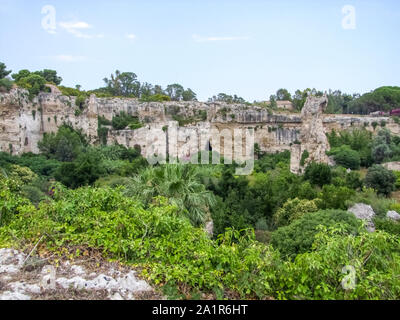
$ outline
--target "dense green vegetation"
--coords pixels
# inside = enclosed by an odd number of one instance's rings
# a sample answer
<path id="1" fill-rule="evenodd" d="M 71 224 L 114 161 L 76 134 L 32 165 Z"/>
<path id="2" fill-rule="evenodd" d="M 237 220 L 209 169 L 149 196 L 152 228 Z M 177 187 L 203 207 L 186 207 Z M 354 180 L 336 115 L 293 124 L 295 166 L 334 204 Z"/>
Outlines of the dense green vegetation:
<path id="1" fill-rule="evenodd" d="M 369 93 L 367 93 L 356 99 L 350 103 L 349 109 L 352 113 L 365 114 L 376 111 L 388 111 L 400 108 L 400 87 L 394 87 L 384 86 L 386 87 L 381 87 Z"/>
<path id="2" fill-rule="evenodd" d="M 251 176 L 235 176 L 235 165 L 209 165 L 169 164 L 152 167 L 140 155 L 140 149 L 130 149 L 120 146 L 91 146 L 80 132 L 64 124 L 56 134 L 46 135 L 40 145 L 41 155 L 26 154 L 19 157 L 0 152 L 0 209 L 0 245 L 29 248 L 44 236 L 40 249 L 57 253 L 65 247 L 84 246 L 101 250 L 104 256 L 142 267 L 143 273 L 154 285 L 158 285 L 174 298 L 194 296 L 200 292 L 211 293 L 217 298 L 227 297 L 293 299 L 398 299 L 400 295 L 400 280 L 392 275 L 400 272 L 400 223 L 386 219 L 387 210 L 400 210 L 400 204 L 388 197 L 400 184 L 396 184 L 398 176 L 378 165 L 371 165 L 379 159 L 374 158 L 373 145 L 386 143 L 391 150 L 396 150 L 398 140 L 383 129 L 374 137 L 363 131 L 356 130 L 328 135 L 334 146 L 334 155 L 342 166 L 331 167 L 322 164 L 310 163 L 302 176 L 293 175 L 289 169 L 290 153 L 260 154 Z M 370 204 L 377 214 L 375 233 L 368 233 L 362 223 L 346 210 L 352 205 L 359 202 Z M 356 269 L 356 287 L 345 291 L 340 284 L 347 274 L 341 271 L 347 265 Z M 361 165 L 355 159 L 365 159 L 367 148 L 371 154 L 370 165 L 365 176 L 356 170 L 348 171 L 347 167 Z M 202 227 L 212 218 L 214 225 L 214 234 L 209 237 Z M 344 149 L 350 156 L 340 156 Z"/>
<path id="3" fill-rule="evenodd" d="M 57 252 L 63 247 L 84 246 L 101 249 L 105 256 L 141 266 L 143 274 L 154 284 L 167 288 L 189 288 L 180 293 L 192 296 L 199 292 L 211 292 L 219 299 L 233 294 L 243 298 L 316 299 L 394 299 L 399 297 L 400 282 L 392 274 L 398 274 L 400 266 L 400 246 L 398 237 L 393 233 L 399 230 L 385 225 L 375 233 L 367 233 L 357 220 L 346 211 L 321 211 L 314 213 L 307 213 L 296 219 L 286 227 L 279 228 L 271 234 L 271 244 L 258 243 L 251 228 L 242 230 L 228 229 L 211 240 L 202 229 L 193 226 L 190 218 L 181 210 L 180 203 L 158 196 L 145 206 L 139 197 L 128 196 L 122 187 L 86 187 L 70 190 L 56 183 L 48 199 L 35 208 L 23 195 L 21 176 L 16 176 L 0 179 L 0 204 L 2 211 L 0 226 L 0 243 L 4 246 L 24 246 L 35 243 L 44 235 L 45 239 L 42 249 Z M 346 275 L 341 269 L 348 265 L 354 266 L 357 273 L 357 285 L 354 290 L 345 290 L 339 285 Z M 171 182 L 166 190 L 170 189 L 177 182 Z"/>

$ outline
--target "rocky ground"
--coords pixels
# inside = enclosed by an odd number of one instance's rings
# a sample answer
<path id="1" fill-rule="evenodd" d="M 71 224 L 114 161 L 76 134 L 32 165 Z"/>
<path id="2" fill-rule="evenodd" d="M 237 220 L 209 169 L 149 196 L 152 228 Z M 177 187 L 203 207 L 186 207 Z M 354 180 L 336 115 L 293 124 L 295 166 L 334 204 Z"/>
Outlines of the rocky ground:
<path id="1" fill-rule="evenodd" d="M 87 257 L 78 261 L 63 260 L 50 264 L 50 260 L 31 255 L 12 249 L 2 248 L 0 252 L 0 300 L 139 300 L 164 299 L 147 282 L 139 278 L 137 272 L 131 268 L 97 258 L 93 259 Z"/>

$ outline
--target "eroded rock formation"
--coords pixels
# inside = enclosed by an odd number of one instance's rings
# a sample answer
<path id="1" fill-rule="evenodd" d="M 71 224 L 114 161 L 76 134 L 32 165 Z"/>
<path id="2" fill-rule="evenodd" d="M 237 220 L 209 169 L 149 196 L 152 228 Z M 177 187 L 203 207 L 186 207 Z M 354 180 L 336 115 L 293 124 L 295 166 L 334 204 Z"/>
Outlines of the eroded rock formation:
<path id="1" fill-rule="evenodd" d="M 297 173 L 302 171 L 300 163 L 303 152 L 307 149 L 309 156 L 305 161 L 329 162 L 325 152 L 330 148 L 324 132 L 338 131 L 354 127 L 364 127 L 368 130 L 374 131 L 371 123 L 385 121 L 387 128 L 396 134 L 400 134 L 400 126 L 388 118 L 345 115 L 327 115 L 322 113 L 327 103 L 327 97 L 309 97 L 301 113 L 277 112 L 273 113 L 262 107 L 235 104 L 192 102 L 141 102 L 137 99 L 98 98 L 93 94 L 85 103 L 85 108 L 81 111 L 77 109 L 75 97 L 64 96 L 54 86 L 51 93 L 41 93 L 31 101 L 26 90 L 15 88 L 8 93 L 0 94 L 0 150 L 16 154 L 28 152 L 39 153 L 37 144 L 42 138 L 44 133 L 56 132 L 63 123 L 67 123 L 86 134 L 92 143 L 99 143 L 98 126 L 98 117 L 103 117 L 109 120 L 123 111 L 139 119 L 144 127 L 134 130 L 108 130 L 107 144 L 119 143 L 128 147 L 140 146 L 144 156 L 167 152 L 170 156 L 188 159 L 194 154 L 209 147 L 215 130 L 222 132 L 233 132 L 239 129 L 253 129 L 255 142 L 261 151 L 273 153 L 288 150 L 292 150 L 291 171 Z M 223 149 L 225 143 L 221 143 L 220 153 L 225 156 L 229 156 L 226 152 L 234 153 L 238 151 Z M 186 119 L 184 125 L 179 126 L 178 120 Z"/>
<path id="2" fill-rule="evenodd" d="M 304 167 L 310 162 L 329 163 L 329 157 L 325 154 L 330 148 L 326 134 L 324 124 L 324 117 L 323 113 L 327 106 L 328 102 L 326 95 L 321 97 L 309 96 L 306 101 L 301 113 L 302 124 L 301 125 L 300 144 L 293 145 L 291 151 L 291 171 L 294 173 L 301 173 Z M 300 162 L 303 157 L 303 163 Z"/>

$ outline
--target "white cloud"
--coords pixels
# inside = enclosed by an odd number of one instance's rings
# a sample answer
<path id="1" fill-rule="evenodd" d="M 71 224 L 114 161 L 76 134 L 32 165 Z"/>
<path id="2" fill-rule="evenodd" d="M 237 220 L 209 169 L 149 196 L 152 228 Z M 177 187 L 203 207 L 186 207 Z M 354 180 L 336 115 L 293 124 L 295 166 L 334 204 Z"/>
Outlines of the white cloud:
<path id="1" fill-rule="evenodd" d="M 89 39 L 98 38 L 102 38 L 105 36 L 102 34 L 88 34 L 81 31 L 93 28 L 92 27 L 92 26 L 86 22 L 82 21 L 70 21 L 68 22 L 60 22 L 59 25 L 62 29 L 78 38 Z"/>
<path id="2" fill-rule="evenodd" d="M 68 30 L 73 29 L 88 29 L 93 27 L 87 23 L 82 21 L 77 21 L 79 22 L 60 22 L 59 25 L 63 28 Z"/>
<path id="3" fill-rule="evenodd" d="M 215 36 L 205 37 L 197 35 L 193 35 L 192 38 L 197 42 L 210 42 L 225 41 L 229 41 L 248 40 L 249 38 L 250 37 L 236 36 L 227 36 L 219 37 Z"/>
<path id="4" fill-rule="evenodd" d="M 55 61 L 56 60 L 60 62 L 82 62 L 87 60 L 88 59 L 84 56 L 76 56 L 64 54 L 60 54 L 52 57 Z"/>
<path id="5" fill-rule="evenodd" d="M 127 38 L 131 40 L 132 40 L 136 39 L 136 35 L 134 34 L 127 34 L 126 37 Z"/>

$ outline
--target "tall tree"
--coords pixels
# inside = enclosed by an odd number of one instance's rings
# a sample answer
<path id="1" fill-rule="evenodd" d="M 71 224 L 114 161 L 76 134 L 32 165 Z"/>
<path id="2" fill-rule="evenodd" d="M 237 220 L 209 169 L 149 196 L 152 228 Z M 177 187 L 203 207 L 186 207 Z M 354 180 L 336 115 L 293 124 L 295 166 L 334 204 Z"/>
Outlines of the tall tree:
<path id="1" fill-rule="evenodd" d="M 55 84 L 56 85 L 60 85 L 62 81 L 62 78 L 57 75 L 57 71 L 48 69 L 44 69 L 43 71 L 38 71 L 34 73 L 37 74 L 43 77 L 47 82 L 51 82 Z"/>
<path id="2" fill-rule="evenodd" d="M 0 79 L 2 79 L 8 76 L 11 72 L 11 70 L 9 71 L 6 70 L 6 65 L 4 63 L 0 62 Z"/>
<path id="3" fill-rule="evenodd" d="M 118 70 L 116 70 L 114 75 L 112 73 L 110 79 L 106 78 L 103 79 L 110 94 L 117 96 L 127 96 L 125 97 L 131 96 L 140 97 L 140 83 L 137 79 L 137 74 L 130 72 L 124 72 L 122 73 Z"/>
<path id="4" fill-rule="evenodd" d="M 182 85 L 178 84 L 172 84 L 167 86 L 166 91 L 167 95 L 174 101 L 181 101 L 183 98 L 184 89 Z"/>
<path id="5" fill-rule="evenodd" d="M 289 90 L 285 89 L 282 88 L 277 91 L 276 96 L 278 101 L 291 101 L 291 94 L 287 91 Z"/>
<path id="6" fill-rule="evenodd" d="M 197 100 L 197 96 L 196 93 L 189 88 L 183 92 L 182 95 L 183 101 L 195 101 Z"/>

